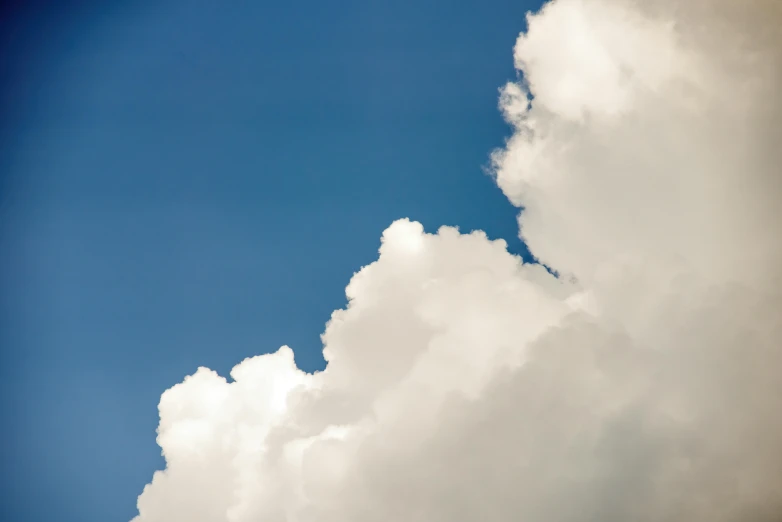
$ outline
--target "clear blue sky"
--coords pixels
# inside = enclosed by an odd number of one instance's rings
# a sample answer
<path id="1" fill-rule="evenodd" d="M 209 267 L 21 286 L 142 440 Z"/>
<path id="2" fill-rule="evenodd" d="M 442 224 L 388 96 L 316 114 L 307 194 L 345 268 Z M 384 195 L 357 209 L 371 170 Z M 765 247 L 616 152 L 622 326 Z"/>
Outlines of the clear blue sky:
<path id="1" fill-rule="evenodd" d="M 345 305 L 344 288 L 353 272 L 375 259 L 381 231 L 398 217 L 421 220 L 430 232 L 445 223 L 507 239 L 514 253 L 524 251 L 516 235 L 515 212 L 480 168 L 509 132 L 496 109 L 498 88 L 513 75 L 512 46 L 535 2 L 426 0 L 264 2 L 260 1 L 162 0 L 155 2 L 28 2 L 29 8 L 4 7 L 0 36 L 0 285 L 0 384 L 3 425 L 0 449 L 0 519 L 6 522 L 124 522 L 134 515 L 136 496 L 162 462 L 155 441 L 158 396 L 201 365 L 225 374 L 241 359 L 290 344 L 301 367 L 310 370 L 322 367 L 319 336 L 332 310 Z"/>

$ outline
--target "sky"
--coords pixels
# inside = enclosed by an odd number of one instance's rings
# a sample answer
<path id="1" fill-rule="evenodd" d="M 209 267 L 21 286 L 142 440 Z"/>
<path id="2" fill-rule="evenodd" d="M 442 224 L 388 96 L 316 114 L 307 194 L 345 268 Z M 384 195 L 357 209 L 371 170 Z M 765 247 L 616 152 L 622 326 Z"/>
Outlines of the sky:
<path id="1" fill-rule="evenodd" d="M 164 390 L 201 365 L 226 373 L 240 359 L 290 344 L 302 369 L 322 368 L 320 336 L 332 310 L 345 306 L 344 288 L 354 272 L 375 259 L 381 233 L 395 218 L 411 217 L 434 229 L 445 223 L 507 239 L 513 252 L 526 252 L 517 235 L 515 211 L 483 169 L 510 131 L 496 109 L 499 86 L 516 76 L 509 51 L 533 3 L 514 1 L 481 2 L 409 1 L 338 2 L 222 2 L 165 0 L 160 2 L 51 2 L 4 8 L 2 24 L 2 115 L 0 119 L 2 331 L 2 492 L 0 518 L 9 522 L 40 520 L 89 521 L 128 520 L 134 515 L 136 498 L 154 470 L 164 466 L 155 438 L 158 399 Z"/>
<path id="2" fill-rule="evenodd" d="M 782 34 L 782 5 L 776 0 L 554 0 L 543 7 L 516 2 L 481 6 L 358 3 L 354 6 L 224 7 L 190 4 L 125 8 L 14 11 L 15 31 L 3 31 L 3 95 L 2 338 L 3 456 L 3 520 L 124 520 L 134 522 L 471 522 L 774 521 L 782 511 L 782 194 Z"/>

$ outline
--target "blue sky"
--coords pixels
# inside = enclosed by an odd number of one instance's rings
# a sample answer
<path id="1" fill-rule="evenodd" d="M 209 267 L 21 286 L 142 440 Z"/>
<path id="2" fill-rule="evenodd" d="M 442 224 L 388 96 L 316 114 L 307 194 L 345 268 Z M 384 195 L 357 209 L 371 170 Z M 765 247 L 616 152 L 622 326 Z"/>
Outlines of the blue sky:
<path id="1" fill-rule="evenodd" d="M 319 336 L 332 310 L 345 305 L 344 288 L 353 272 L 375 259 L 381 231 L 400 216 L 421 221 L 431 232 L 444 223 L 506 239 L 516 254 L 525 250 L 516 236 L 515 212 L 481 168 L 509 132 L 496 109 L 498 88 L 513 76 L 512 46 L 534 2 L 497 0 L 491 3 L 420 0 L 273 3 L 185 0 L 152 2 L 37 4 L 35 9 L 5 9 L 1 26 L 0 215 L 0 333 L 3 430 L 0 448 L 0 519 L 7 521 L 125 521 L 134 515 L 136 496 L 162 462 L 154 439 L 159 395 L 201 365 L 225 374 L 243 358 L 291 345 L 300 366 L 310 371 L 322 367 Z"/>

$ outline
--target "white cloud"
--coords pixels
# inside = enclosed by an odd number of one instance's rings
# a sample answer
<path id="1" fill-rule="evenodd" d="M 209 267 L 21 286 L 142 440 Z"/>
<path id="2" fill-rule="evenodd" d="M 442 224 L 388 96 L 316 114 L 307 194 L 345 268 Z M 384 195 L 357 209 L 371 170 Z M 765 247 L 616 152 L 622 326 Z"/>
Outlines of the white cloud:
<path id="1" fill-rule="evenodd" d="M 204 368 L 162 395 L 159 440 L 168 464 L 139 497 L 137 522 L 494 521 L 772 521 L 782 514 L 782 179 L 782 3 L 775 0 L 557 0 L 529 19 L 529 31 L 520 37 L 514 57 L 527 83 L 506 86 L 500 104 L 515 130 L 505 149 L 494 154 L 498 184 L 512 202 L 525 208 L 519 220 L 523 236 L 538 259 L 565 275 L 558 280 L 538 265 L 523 265 L 501 242 L 447 228 L 428 235 L 417 222 L 397 221 L 384 233 L 379 259 L 355 275 L 347 288 L 348 308 L 335 312 L 323 336 L 327 370 L 311 375 L 297 370 L 290 349 L 244 361 L 233 370 L 231 383 Z"/>

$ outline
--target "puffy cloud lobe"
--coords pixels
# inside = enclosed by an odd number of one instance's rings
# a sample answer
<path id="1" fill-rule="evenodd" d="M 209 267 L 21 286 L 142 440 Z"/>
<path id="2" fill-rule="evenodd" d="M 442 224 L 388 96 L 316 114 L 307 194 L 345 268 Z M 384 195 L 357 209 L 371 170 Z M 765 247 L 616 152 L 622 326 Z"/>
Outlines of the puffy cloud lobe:
<path id="1" fill-rule="evenodd" d="M 782 261 L 782 235 L 768 229 L 781 222 L 782 181 L 778 166 L 782 160 L 781 135 L 782 102 L 778 93 L 782 71 L 780 64 L 782 6 L 775 0 L 678 2 L 674 0 L 646 2 L 627 0 L 558 0 L 529 18 L 529 31 L 518 40 L 514 55 L 535 98 L 529 109 L 522 86 L 510 84 L 502 96 L 502 109 L 517 129 L 505 150 L 494 154 L 499 185 L 513 202 L 526 208 L 521 220 L 522 235 L 535 255 L 544 262 L 587 283 L 599 268 L 624 256 L 660 255 L 679 258 L 715 281 L 739 277 L 759 283 L 771 275 L 777 279 Z"/>
<path id="2" fill-rule="evenodd" d="M 326 370 L 310 375 L 297 370 L 290 348 L 241 362 L 232 372 L 232 383 L 204 368 L 162 395 L 158 438 L 168 465 L 140 495 L 137 522 L 354 521 L 672 521 L 691 520 L 769 522 L 782 515 L 782 232 L 781 148 L 782 4 L 774 0 L 696 0 L 555 0 L 532 16 L 515 49 L 515 61 L 525 81 L 505 86 L 499 103 L 515 133 L 493 157 L 499 187 L 522 208 L 520 230 L 535 256 L 564 275 L 558 278 L 509 254 L 503 242 L 445 227 L 433 235 L 407 219 L 394 223 L 383 235 L 379 259 L 356 274 L 347 288 L 348 307 L 334 313 L 323 336 Z"/>

